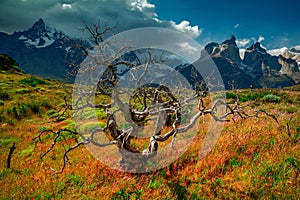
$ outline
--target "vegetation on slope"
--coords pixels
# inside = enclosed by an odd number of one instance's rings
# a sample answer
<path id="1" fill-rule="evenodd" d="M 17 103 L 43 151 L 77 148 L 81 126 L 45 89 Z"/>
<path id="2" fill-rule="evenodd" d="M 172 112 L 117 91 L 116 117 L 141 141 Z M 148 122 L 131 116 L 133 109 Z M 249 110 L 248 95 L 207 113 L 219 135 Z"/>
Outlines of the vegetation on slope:
<path id="1" fill-rule="evenodd" d="M 41 131 L 50 128 L 56 130 L 63 127 L 74 128 L 74 122 L 67 114 L 58 121 L 51 120 L 58 114 L 62 104 L 64 96 L 70 96 L 61 88 L 59 83 L 48 80 L 44 80 L 24 74 L 0 72 L 0 152 L 0 186 L 1 184 L 0 199 L 24 199 L 28 198 L 43 199 L 59 198 L 64 199 L 78 198 L 89 199 L 190 199 L 209 198 L 264 198 L 295 199 L 300 196 L 299 177 L 300 152 L 299 148 L 300 132 L 300 87 L 296 86 L 279 90 L 240 90 L 227 92 L 228 101 L 234 101 L 237 97 L 246 104 L 250 102 L 258 109 L 265 109 L 277 116 L 279 125 L 269 118 L 241 120 L 225 124 L 224 130 L 216 145 L 207 157 L 199 159 L 198 155 L 207 127 L 206 123 L 199 123 L 199 133 L 192 144 L 184 155 L 171 165 L 153 173 L 143 174 L 130 174 L 112 170 L 91 156 L 89 152 L 83 147 L 77 149 L 69 154 L 69 162 L 63 173 L 54 175 L 49 167 L 58 168 L 62 165 L 62 155 L 65 149 L 75 144 L 74 139 L 67 136 L 59 142 L 61 148 L 57 148 L 41 161 L 39 156 L 51 146 L 51 141 L 56 135 L 50 135 L 44 138 L 42 143 L 37 143 L 31 139 Z M 17 147 L 12 156 L 11 168 L 7 170 L 6 165 L 8 153 L 14 142 Z M 278 102 L 263 100 L 270 94 L 280 98 Z"/>
<path id="2" fill-rule="evenodd" d="M 0 71 L 10 73 L 15 72 L 24 73 L 23 70 L 20 69 L 18 63 L 14 60 L 8 56 L 4 54 L 0 54 Z"/>

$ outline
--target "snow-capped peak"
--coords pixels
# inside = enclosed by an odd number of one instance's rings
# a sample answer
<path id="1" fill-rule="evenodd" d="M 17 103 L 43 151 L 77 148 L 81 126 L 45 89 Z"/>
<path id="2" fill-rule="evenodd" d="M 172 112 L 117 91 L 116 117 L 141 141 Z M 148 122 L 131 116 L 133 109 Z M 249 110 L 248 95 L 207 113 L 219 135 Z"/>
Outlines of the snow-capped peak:
<path id="1" fill-rule="evenodd" d="M 23 41 L 24 42 L 26 46 L 36 48 L 43 48 L 49 46 L 54 43 L 57 39 L 59 39 L 63 37 L 63 33 L 56 30 L 50 27 L 45 25 L 44 20 L 40 19 L 36 22 L 35 22 L 31 28 L 27 30 L 20 33 L 19 32 L 20 35 L 18 39 Z"/>
<path id="2" fill-rule="evenodd" d="M 267 52 L 265 47 L 263 46 L 258 42 L 257 42 L 253 44 L 248 48 L 245 50 L 250 51 L 255 51 L 261 54 L 266 54 Z"/>

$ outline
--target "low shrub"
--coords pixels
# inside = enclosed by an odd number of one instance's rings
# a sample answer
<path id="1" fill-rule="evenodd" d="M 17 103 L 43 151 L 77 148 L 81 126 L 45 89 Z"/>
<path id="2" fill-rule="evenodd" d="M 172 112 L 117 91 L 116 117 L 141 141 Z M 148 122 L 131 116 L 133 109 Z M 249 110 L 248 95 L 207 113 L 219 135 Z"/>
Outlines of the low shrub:
<path id="1" fill-rule="evenodd" d="M 264 102 L 270 102 L 277 103 L 281 101 L 281 98 L 275 95 L 272 94 L 268 94 L 266 95 L 260 99 Z"/>
<path id="2" fill-rule="evenodd" d="M 296 113 L 298 110 L 298 108 L 296 107 L 288 107 L 286 108 L 280 108 L 278 109 L 282 112 L 292 113 Z"/>
<path id="3" fill-rule="evenodd" d="M 52 107 L 48 100 L 44 100 L 46 99 L 42 100 L 41 99 L 40 105 L 46 108 L 51 109 Z"/>
<path id="4" fill-rule="evenodd" d="M 5 122 L 6 119 L 4 115 L 4 109 L 3 107 L 0 111 L 0 123 Z"/>
<path id="5" fill-rule="evenodd" d="M 26 116 L 28 112 L 28 108 L 25 104 L 21 103 L 19 103 L 6 111 L 8 112 L 6 113 L 13 115 L 15 118 L 20 119 L 25 116 Z"/>
<path id="6" fill-rule="evenodd" d="M 12 119 L 6 119 L 6 123 L 9 125 L 13 126 L 15 123 L 16 122 Z"/>
<path id="7" fill-rule="evenodd" d="M 46 116 L 49 117 L 50 117 L 57 114 L 57 111 L 52 109 L 50 111 L 49 109 L 46 113 Z"/>
<path id="8" fill-rule="evenodd" d="M 32 91 L 30 89 L 24 88 L 23 89 L 19 89 L 15 90 L 16 93 L 21 94 L 29 93 Z"/>
<path id="9" fill-rule="evenodd" d="M 39 104 L 35 102 L 27 104 L 31 111 L 35 114 L 40 114 L 41 110 L 40 109 L 40 104 Z"/>
<path id="10" fill-rule="evenodd" d="M 19 84 L 20 83 L 32 86 L 32 87 L 36 87 L 36 85 L 49 85 L 49 83 L 41 79 L 39 79 L 35 77 L 31 76 L 32 77 L 21 79 L 23 80 L 19 80 Z"/>
<path id="11" fill-rule="evenodd" d="M 226 93 L 226 99 L 237 99 L 237 95 L 233 93 L 227 92 Z"/>
<path id="12" fill-rule="evenodd" d="M 10 137 L 6 138 L 1 138 L 0 141 L 0 147 L 4 147 L 3 146 L 5 147 L 8 146 L 13 143 L 16 143 L 18 141 L 14 138 Z"/>
<path id="13" fill-rule="evenodd" d="M 9 94 L 5 91 L 0 91 L 0 100 L 4 100 L 2 101 L 6 100 L 10 100 L 11 99 Z"/>
<path id="14" fill-rule="evenodd" d="M 268 91 L 263 90 L 261 91 L 252 91 L 252 93 L 248 94 L 250 93 L 246 94 L 239 94 L 240 100 L 242 102 L 253 101 L 258 100 L 271 93 Z"/>

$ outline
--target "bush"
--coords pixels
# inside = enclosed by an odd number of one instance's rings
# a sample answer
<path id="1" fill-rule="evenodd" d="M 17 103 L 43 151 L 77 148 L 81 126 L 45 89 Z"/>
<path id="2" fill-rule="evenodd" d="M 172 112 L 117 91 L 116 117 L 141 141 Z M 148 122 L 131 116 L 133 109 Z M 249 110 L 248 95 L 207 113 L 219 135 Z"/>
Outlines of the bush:
<path id="1" fill-rule="evenodd" d="M 40 114 L 40 105 L 38 103 L 34 102 L 33 103 L 29 103 L 28 106 L 33 113 L 36 114 Z"/>
<path id="2" fill-rule="evenodd" d="M 10 100 L 10 97 L 8 93 L 4 91 L 0 91 L 0 100 Z"/>
<path id="3" fill-rule="evenodd" d="M 298 110 L 298 108 L 296 107 L 288 107 L 286 108 L 280 108 L 278 109 L 282 112 L 292 113 L 296 113 Z"/>
<path id="4" fill-rule="evenodd" d="M 226 93 L 226 99 L 237 99 L 237 95 L 233 93 L 227 92 Z"/>
<path id="5" fill-rule="evenodd" d="M 56 110 L 50 109 L 52 110 L 48 110 L 46 113 L 46 116 L 49 117 L 53 116 L 53 115 L 57 116 L 57 114 L 58 114 Z"/>
<path id="6" fill-rule="evenodd" d="M 6 113 L 13 115 L 15 118 L 20 119 L 25 116 L 26 116 L 28 111 L 28 107 L 24 104 L 23 103 L 19 103 L 6 111 L 8 112 Z"/>
<path id="7" fill-rule="evenodd" d="M 267 94 L 269 95 L 266 95 L 260 99 L 264 102 L 272 102 L 277 103 L 281 101 L 281 98 L 277 96 L 272 94 Z"/>
<path id="8" fill-rule="evenodd" d="M 240 95 L 239 94 L 240 100 L 241 102 L 254 101 L 258 100 L 271 93 L 268 92 L 270 91 L 266 91 L 262 90 L 264 91 L 253 91 L 252 94 Z"/>
<path id="9" fill-rule="evenodd" d="M 20 83 L 32 86 L 32 87 L 36 87 L 36 85 L 49 85 L 49 83 L 41 79 L 39 79 L 35 77 L 31 76 L 33 77 L 27 78 L 25 78 L 21 80 L 19 80 L 19 84 Z"/>
<path id="10" fill-rule="evenodd" d="M 1 99 L 0 102 L 0 106 L 4 105 L 4 103 Z"/>
<path id="11" fill-rule="evenodd" d="M 4 110 L 3 107 L 0 111 L 0 123 L 5 122 L 6 119 L 4 115 Z"/>
<path id="12" fill-rule="evenodd" d="M 40 105 L 46 108 L 51 109 L 52 107 L 50 103 L 46 100 L 42 100 L 40 103 Z"/>
<path id="13" fill-rule="evenodd" d="M 6 123 L 9 125 L 13 126 L 15 123 L 16 122 L 12 119 L 6 119 Z"/>
<path id="14" fill-rule="evenodd" d="M 14 92 L 21 94 L 29 93 L 32 91 L 26 88 L 23 89 L 18 89 Z"/>

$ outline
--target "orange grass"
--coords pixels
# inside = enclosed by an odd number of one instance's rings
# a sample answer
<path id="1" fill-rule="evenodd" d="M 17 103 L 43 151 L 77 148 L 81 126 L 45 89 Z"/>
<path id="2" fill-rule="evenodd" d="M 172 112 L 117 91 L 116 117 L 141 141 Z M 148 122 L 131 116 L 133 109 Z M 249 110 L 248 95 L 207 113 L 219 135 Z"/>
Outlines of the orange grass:
<path id="1" fill-rule="evenodd" d="M 268 118 L 242 120 L 226 123 L 221 136 L 209 155 L 203 159 L 198 159 L 198 152 L 201 147 L 209 119 L 206 119 L 207 123 L 199 122 L 199 132 L 189 149 L 175 162 L 169 166 L 152 173 L 142 174 L 135 174 L 123 173 L 109 168 L 91 156 L 87 149 L 80 147 L 69 154 L 70 159 L 63 173 L 54 175 L 50 167 L 60 169 L 62 161 L 63 146 L 67 147 L 75 144 L 71 138 L 64 141 L 45 157 L 44 162 L 39 159 L 40 154 L 46 151 L 51 143 L 51 138 L 46 139 L 41 143 L 36 144 L 31 139 L 40 132 L 38 128 L 42 126 L 52 128 L 56 130 L 67 124 L 63 122 L 53 122 L 45 117 L 46 108 L 42 108 L 41 114 L 30 113 L 25 117 L 17 121 L 6 113 L 4 117 L 13 119 L 15 124 L 11 125 L 4 121 L 0 123 L 1 150 L 0 159 L 0 199 L 120 199 L 188 199 L 211 198 L 223 199 L 227 198 L 238 199 L 242 198 L 249 199 L 264 198 L 295 199 L 300 197 L 300 182 L 299 171 L 300 153 L 299 148 L 300 120 L 299 103 L 296 99 L 300 92 L 292 89 L 270 91 L 280 95 L 283 91 L 285 96 L 291 100 L 275 104 L 271 103 L 258 105 L 258 108 L 265 109 L 276 115 L 279 122 L 278 126 L 272 119 Z M 57 89 L 54 90 L 45 85 L 43 90 L 35 90 L 31 87 L 16 83 L 26 75 L 9 75 L 0 74 L 2 82 L 7 83 L 12 80 L 5 89 L 8 91 L 27 87 L 34 91 L 36 101 L 44 98 L 48 99 L 53 109 L 57 109 L 62 100 L 56 96 Z M 0 107 L 6 110 L 17 102 L 28 102 L 30 97 L 10 92 L 12 99 L 4 102 L 4 106 Z M 12 169 L 6 169 L 6 161 L 9 149 L 14 141 L 17 147 L 12 157 Z M 290 135 L 287 134 L 285 125 L 289 120 Z M 289 112 L 288 107 L 299 109 L 295 112 Z M 59 87 L 58 83 L 51 82 L 52 87 Z"/>

